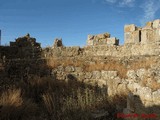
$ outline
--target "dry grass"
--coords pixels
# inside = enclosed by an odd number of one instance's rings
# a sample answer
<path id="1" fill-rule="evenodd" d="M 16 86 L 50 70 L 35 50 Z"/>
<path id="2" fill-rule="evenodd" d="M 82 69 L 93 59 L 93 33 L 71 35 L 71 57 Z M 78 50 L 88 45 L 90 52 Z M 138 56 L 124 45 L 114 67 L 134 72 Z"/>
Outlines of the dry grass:
<path id="1" fill-rule="evenodd" d="M 18 107 L 22 105 L 23 101 L 22 97 L 21 96 L 21 90 L 19 89 L 9 89 L 9 90 L 3 93 L 2 94 L 0 98 L 0 105 L 5 106 L 13 106 Z"/>
<path id="2" fill-rule="evenodd" d="M 70 66 L 81 67 L 85 70 L 83 71 L 98 71 L 96 70 L 101 71 L 101 70 L 114 71 L 118 71 L 119 77 L 122 78 L 126 78 L 126 74 L 128 70 L 137 70 L 143 68 L 147 69 L 151 67 L 151 66 L 156 64 L 156 60 L 155 62 L 154 58 L 145 59 L 132 61 L 128 61 L 126 64 L 122 64 L 121 61 L 117 60 L 112 58 L 113 59 L 102 60 L 102 64 L 99 60 L 95 60 L 91 61 L 94 63 L 89 63 L 85 60 L 83 59 L 79 60 L 81 59 L 74 60 L 70 58 L 64 59 L 66 60 L 62 59 L 55 58 L 53 59 L 48 59 L 47 61 L 47 65 L 51 67 L 51 68 L 55 68 L 59 66 L 64 66 L 62 67 Z"/>
<path id="3" fill-rule="evenodd" d="M 31 118 L 36 120 L 43 115 L 39 114 L 37 118 L 39 111 L 45 115 L 44 119 L 53 120 L 88 120 L 93 119 L 91 113 L 98 110 L 104 110 L 110 112 L 110 117 L 114 117 L 117 112 L 122 112 L 122 108 L 126 107 L 126 95 L 115 96 L 111 98 L 106 95 L 108 91 L 104 91 L 96 86 L 90 86 L 74 80 L 67 83 L 63 81 L 58 81 L 53 79 L 49 77 L 41 77 L 37 75 L 29 76 L 29 79 L 25 82 L 23 81 L 17 85 L 19 89 L 15 89 L 15 88 L 7 90 L 1 94 L 0 99 L 0 120 L 26 120 Z M 128 62 L 127 64 L 123 64 L 119 61 L 114 60 L 112 59 L 107 61 L 107 60 L 101 62 L 96 60 L 94 60 L 90 63 L 84 60 L 66 59 L 65 60 L 61 59 L 53 58 L 55 59 L 48 59 L 47 64 L 50 68 L 55 68 L 60 65 L 64 66 L 71 66 L 82 67 L 84 71 L 106 70 L 110 71 L 111 70 L 118 71 L 118 73 L 121 78 L 125 78 L 126 74 L 129 69 L 133 69 L 135 70 L 140 68 L 144 68 L 148 69 L 155 62 L 151 59 L 146 60 L 148 61 L 143 60 L 135 62 Z M 155 89 L 159 88 L 159 86 L 154 79 L 151 87 Z M 143 81 L 145 86 L 148 83 L 147 79 Z M 121 108 L 121 110 L 119 109 L 116 108 Z M 36 109 L 39 108 L 39 110 Z"/>
<path id="4" fill-rule="evenodd" d="M 61 65 L 65 67 L 68 66 L 81 66 L 81 68 L 84 64 L 84 61 L 80 60 L 76 60 L 68 58 L 64 59 L 57 58 L 53 58 L 51 59 L 47 59 L 47 65 L 50 67 L 55 68 Z"/>
<path id="5" fill-rule="evenodd" d="M 156 61 L 152 58 L 148 58 L 150 59 L 139 60 L 133 61 L 129 63 L 129 69 L 137 70 L 138 69 L 143 68 L 147 69 L 152 67 L 151 66 L 156 64 Z"/>
<path id="6" fill-rule="evenodd" d="M 50 115 L 51 119 L 55 119 L 59 120 L 64 119 L 71 120 L 75 120 L 75 119 L 79 120 L 83 119 L 88 120 L 93 119 L 91 113 L 100 110 L 104 110 L 108 111 L 112 113 L 116 112 L 116 105 L 118 105 L 122 107 L 120 108 L 124 108 L 121 106 L 125 106 L 126 102 L 126 97 L 119 96 L 113 97 L 111 98 L 106 95 L 106 92 L 99 92 L 99 94 L 96 90 L 87 88 L 84 89 L 80 88 L 79 88 L 76 90 L 73 89 L 69 95 L 65 97 L 63 96 L 59 96 L 59 93 L 53 92 L 48 92 L 43 94 L 43 99 L 44 107 L 49 115 Z M 64 92 L 63 94 L 65 94 Z"/>
<path id="7" fill-rule="evenodd" d="M 95 64 L 86 65 L 85 68 L 86 71 L 93 71 L 98 70 L 99 71 L 103 70 L 110 71 L 118 71 L 118 73 L 119 77 L 124 78 L 126 77 L 127 69 L 126 67 L 118 62 L 114 61 L 109 61 L 111 62 L 108 62 L 104 64 L 96 62 Z"/>
<path id="8" fill-rule="evenodd" d="M 21 120 L 19 119 L 27 120 L 28 117 L 29 119 L 36 116 L 37 112 L 38 109 L 36 104 L 35 104 L 29 100 L 26 101 L 22 98 L 21 91 L 20 89 L 10 89 L 2 93 L 2 95 L 0 97 L 0 105 L 1 107 L 0 112 L 1 110 L 0 115 L 0 119 L 3 120 Z"/>

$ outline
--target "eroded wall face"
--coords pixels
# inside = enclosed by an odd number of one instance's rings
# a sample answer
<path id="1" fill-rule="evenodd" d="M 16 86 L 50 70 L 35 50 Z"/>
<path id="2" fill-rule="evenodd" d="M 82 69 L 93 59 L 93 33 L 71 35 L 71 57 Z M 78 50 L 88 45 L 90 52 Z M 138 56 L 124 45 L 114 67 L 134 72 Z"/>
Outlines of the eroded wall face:
<path id="1" fill-rule="evenodd" d="M 135 44 L 139 43 L 144 44 L 154 44 L 160 41 L 160 21 L 158 18 L 158 20 L 147 22 L 145 26 L 141 28 L 136 26 L 133 24 L 129 25 L 125 25 L 124 30 L 124 38 L 125 44 Z"/>
<path id="2" fill-rule="evenodd" d="M 92 46 L 103 45 L 108 46 L 115 45 L 119 45 L 119 40 L 118 39 L 114 37 L 110 37 L 110 34 L 108 33 L 103 33 L 105 34 L 92 35 L 88 35 L 87 44 L 87 46 Z"/>
<path id="3" fill-rule="evenodd" d="M 156 56 L 158 57 L 154 60 L 151 59 L 148 64 L 149 64 L 155 61 L 160 61 L 159 54 L 160 56 L 160 48 L 159 44 L 155 44 L 157 40 L 158 42 L 160 33 L 159 28 L 159 21 L 147 23 L 146 28 L 138 28 L 134 25 L 125 26 L 125 45 L 121 46 L 115 46 L 119 44 L 116 38 L 110 38 L 110 34 L 101 34 L 94 36 L 88 36 L 88 46 L 83 48 L 77 47 L 64 47 L 61 40 L 55 43 L 53 48 L 47 48 L 42 51 L 43 56 L 40 57 L 46 62 L 47 60 L 51 60 L 50 63 L 52 67 L 51 71 L 42 71 L 37 68 L 37 63 L 40 67 L 43 63 L 44 65 L 43 61 L 36 61 L 29 62 L 31 67 L 30 68 L 30 74 L 34 74 L 38 73 L 38 75 L 42 74 L 47 76 L 50 75 L 55 79 L 69 81 L 75 80 L 82 81 L 86 83 L 93 84 L 97 83 L 98 86 L 107 88 L 107 94 L 111 96 L 114 95 L 124 93 L 130 91 L 134 94 L 140 96 L 143 103 L 146 106 L 160 105 L 160 92 L 159 88 L 155 89 L 151 89 L 150 85 L 152 85 L 152 81 L 153 79 L 156 85 L 160 83 L 159 78 L 160 80 L 160 63 L 154 64 L 148 68 L 143 68 L 147 63 L 144 61 L 142 68 L 134 69 L 134 67 L 137 67 L 136 61 L 133 61 L 134 65 L 133 68 L 128 65 L 128 60 L 137 58 L 138 61 L 142 59 L 142 57 L 149 56 Z M 26 54 L 29 54 L 33 52 L 24 48 L 22 52 L 27 51 Z M 16 61 L 16 64 L 17 68 L 20 68 L 19 61 Z M 27 68 L 28 64 L 27 63 L 21 70 L 22 72 L 24 68 Z M 132 109 L 131 105 L 127 105 L 127 109 Z M 120 74 L 120 72 L 124 72 L 125 77 Z M 112 61 L 117 60 L 119 64 Z M 17 44 L 11 43 L 13 46 Z M 114 58 L 110 60 L 106 58 Z M 24 64 L 25 59 L 22 63 L 20 64 Z M 4 51 L 10 50 L 10 48 Z M 56 61 L 52 60 L 56 58 Z M 11 71 L 15 71 L 12 68 Z M 128 99 L 129 104 L 131 103 Z M 113 63 L 111 67 L 111 62 Z M 150 43 L 154 43 L 154 44 L 150 44 Z M 125 59 L 121 59 L 124 57 Z M 146 60 L 150 58 L 146 58 Z M 108 66 L 104 65 L 108 64 Z M 52 63 L 54 66 L 53 68 Z"/>

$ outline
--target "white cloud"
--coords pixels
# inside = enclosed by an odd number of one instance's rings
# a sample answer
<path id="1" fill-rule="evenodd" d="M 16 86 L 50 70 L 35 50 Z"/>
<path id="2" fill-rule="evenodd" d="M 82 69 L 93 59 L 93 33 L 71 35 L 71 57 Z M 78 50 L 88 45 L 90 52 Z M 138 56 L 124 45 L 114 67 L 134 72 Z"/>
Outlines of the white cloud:
<path id="1" fill-rule="evenodd" d="M 134 5 L 135 0 L 105 0 L 105 2 L 118 5 L 120 7 L 133 7 Z"/>
<path id="2" fill-rule="evenodd" d="M 118 1 L 116 0 L 104 0 L 107 2 L 112 3 L 116 3 Z"/>
<path id="3" fill-rule="evenodd" d="M 131 7 L 135 6 L 134 5 L 135 0 L 123 0 L 119 3 L 122 7 L 124 6 Z"/>
<path id="4" fill-rule="evenodd" d="M 159 3 L 160 5 L 160 0 L 149 0 L 145 2 L 141 7 L 142 8 L 144 12 L 144 16 L 143 17 L 140 21 L 143 26 L 146 22 L 151 21 L 154 19 L 155 19 L 155 15 L 156 13 L 160 8 Z"/>

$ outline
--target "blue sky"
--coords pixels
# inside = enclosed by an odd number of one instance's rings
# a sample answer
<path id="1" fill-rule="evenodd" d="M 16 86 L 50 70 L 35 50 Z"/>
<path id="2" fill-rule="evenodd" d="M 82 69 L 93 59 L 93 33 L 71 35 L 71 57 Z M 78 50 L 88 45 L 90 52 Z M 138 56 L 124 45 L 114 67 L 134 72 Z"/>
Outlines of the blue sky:
<path id="1" fill-rule="evenodd" d="M 86 46 L 87 34 L 96 34 L 108 32 L 114 37 L 120 38 L 120 43 L 123 44 L 123 35 L 124 37 L 123 29 L 125 24 L 135 24 L 138 26 L 143 26 L 145 22 L 156 19 L 160 18 L 160 0 L 0 0 L 0 28 L 2 31 L 2 45 L 9 44 L 9 41 L 14 41 L 14 39 L 23 36 L 27 33 L 36 38 L 38 42 L 42 43 L 42 47 L 48 46 L 52 46 L 55 38 L 62 38 L 64 46 Z"/>

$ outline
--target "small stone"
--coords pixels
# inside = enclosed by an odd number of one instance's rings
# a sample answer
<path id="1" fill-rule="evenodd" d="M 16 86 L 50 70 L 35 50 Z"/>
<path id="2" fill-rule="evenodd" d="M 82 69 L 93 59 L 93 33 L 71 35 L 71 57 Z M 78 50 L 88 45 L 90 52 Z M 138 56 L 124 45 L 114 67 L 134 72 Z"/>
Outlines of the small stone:
<path id="1" fill-rule="evenodd" d="M 99 71 L 93 71 L 93 75 L 92 78 L 95 79 L 100 79 L 101 77 L 101 72 Z"/>
<path id="2" fill-rule="evenodd" d="M 101 72 L 102 78 L 107 80 L 108 79 L 112 79 L 117 77 L 118 76 L 118 72 L 116 71 L 104 71 L 102 70 Z"/>
<path id="3" fill-rule="evenodd" d="M 127 77 L 131 79 L 136 79 L 137 77 L 136 72 L 133 70 L 129 70 L 127 73 Z"/>
<path id="4" fill-rule="evenodd" d="M 65 69 L 66 72 L 74 72 L 75 70 L 76 69 L 72 66 L 67 66 Z"/>
<path id="5" fill-rule="evenodd" d="M 142 68 L 143 69 L 138 69 L 137 71 L 137 75 L 140 79 L 144 79 L 143 78 L 146 72 L 146 70 Z"/>
<path id="6" fill-rule="evenodd" d="M 90 79 L 92 77 L 92 73 L 90 72 L 86 72 L 85 75 L 85 79 Z"/>

